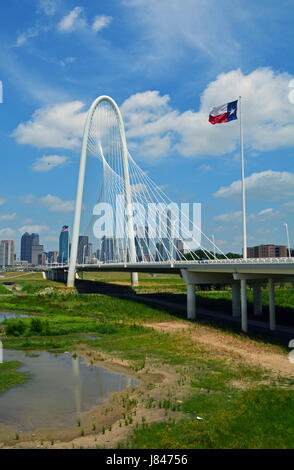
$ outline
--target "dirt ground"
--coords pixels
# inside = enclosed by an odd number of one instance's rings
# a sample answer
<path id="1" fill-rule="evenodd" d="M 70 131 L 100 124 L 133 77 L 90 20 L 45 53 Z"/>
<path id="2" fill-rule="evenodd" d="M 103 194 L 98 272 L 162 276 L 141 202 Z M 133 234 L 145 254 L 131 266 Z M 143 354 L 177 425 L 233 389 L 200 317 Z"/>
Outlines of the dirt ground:
<path id="1" fill-rule="evenodd" d="M 161 400 L 171 397 L 180 403 L 182 399 L 189 391 L 188 383 L 179 385 L 179 374 L 171 367 L 162 365 L 147 358 L 144 369 L 136 373 L 130 363 L 96 351 L 89 358 L 90 349 L 82 345 L 77 353 L 88 361 L 91 359 L 95 364 L 131 375 L 139 380 L 139 386 L 116 394 L 112 394 L 102 407 L 97 407 L 81 416 L 81 425 L 63 429 L 40 430 L 33 433 L 20 433 L 20 440 L 15 440 L 15 429 L 0 427 L 0 448 L 103 448 L 115 448 L 120 441 L 124 441 L 132 430 L 143 422 L 150 423 L 156 421 L 161 421 L 177 419 L 181 416 L 181 412 L 149 407 L 145 405 L 151 400 Z M 150 323 L 145 325 L 164 332 L 175 333 L 182 331 L 189 335 L 192 340 L 219 355 L 266 369 L 272 377 L 279 376 L 294 377 L 294 365 L 289 361 L 288 354 L 278 347 L 273 347 L 248 338 L 235 335 L 230 335 L 202 325 L 176 321 L 177 322 L 166 322 Z M 93 356 L 98 356 L 95 361 Z"/>
<path id="2" fill-rule="evenodd" d="M 202 325 L 192 325 L 186 322 L 163 322 L 159 323 L 151 323 L 145 326 L 151 326 L 158 331 L 173 332 L 180 330 L 190 330 L 191 338 L 195 341 L 202 343 L 210 348 L 215 352 L 227 355 L 229 354 L 233 355 L 237 358 L 241 358 L 249 364 L 264 368 L 273 372 L 273 374 L 286 376 L 294 378 L 294 364 L 289 361 L 288 354 L 283 352 L 278 347 L 275 352 L 272 347 L 247 338 L 229 335 L 216 330 L 208 328 Z"/>

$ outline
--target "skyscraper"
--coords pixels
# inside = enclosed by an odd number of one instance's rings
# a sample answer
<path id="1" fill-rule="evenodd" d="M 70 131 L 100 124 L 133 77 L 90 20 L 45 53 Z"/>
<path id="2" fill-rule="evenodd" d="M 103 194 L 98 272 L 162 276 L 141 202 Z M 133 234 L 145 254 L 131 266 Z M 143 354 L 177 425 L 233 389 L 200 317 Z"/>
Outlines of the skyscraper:
<path id="1" fill-rule="evenodd" d="M 43 251 L 44 246 L 39 244 L 39 234 L 35 233 L 30 234 L 26 232 L 27 233 L 24 233 L 21 239 L 21 260 L 26 261 L 34 265 L 38 265 L 38 258 L 39 256 Z"/>
<path id="2" fill-rule="evenodd" d="M 88 253 L 88 236 L 79 235 L 78 245 L 77 262 L 79 264 L 84 264 L 85 262 L 85 258 L 89 256 Z"/>
<path id="3" fill-rule="evenodd" d="M 68 226 L 64 226 L 62 228 L 59 239 L 59 253 L 58 262 L 61 263 L 67 263 L 69 259 L 69 237 Z"/>
<path id="4" fill-rule="evenodd" d="M 135 238 L 135 243 L 137 260 L 140 261 L 148 261 L 150 260 L 149 249 L 149 241 L 148 230 L 148 226 L 138 226 L 137 230 L 137 234 Z"/>
<path id="5" fill-rule="evenodd" d="M 4 267 L 5 266 L 10 266 L 14 265 L 15 244 L 14 240 L 0 240 L 0 266 Z"/>
<path id="6" fill-rule="evenodd" d="M 31 264 L 31 256 L 32 242 L 31 235 L 27 232 L 23 234 L 21 240 L 21 260 L 30 262 Z"/>
<path id="7" fill-rule="evenodd" d="M 114 243 L 114 239 L 111 237 L 109 237 L 103 236 L 101 244 L 101 261 L 106 262 L 113 261 L 114 259 L 114 250 L 115 248 Z"/>
<path id="8" fill-rule="evenodd" d="M 32 233 L 31 236 L 31 262 L 33 265 L 37 265 L 40 264 L 39 261 L 39 257 L 42 253 L 44 249 L 44 246 L 39 244 L 39 234 L 35 233 Z"/>

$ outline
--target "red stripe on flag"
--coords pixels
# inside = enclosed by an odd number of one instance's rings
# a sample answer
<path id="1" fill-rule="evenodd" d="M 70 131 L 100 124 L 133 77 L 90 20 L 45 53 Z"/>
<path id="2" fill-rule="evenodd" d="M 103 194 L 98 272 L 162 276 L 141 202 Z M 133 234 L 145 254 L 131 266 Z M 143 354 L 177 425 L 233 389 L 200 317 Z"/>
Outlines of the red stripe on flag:
<path id="1" fill-rule="evenodd" d="M 216 116 L 209 115 L 209 122 L 212 124 L 222 123 L 227 122 L 227 112 L 220 115 Z"/>

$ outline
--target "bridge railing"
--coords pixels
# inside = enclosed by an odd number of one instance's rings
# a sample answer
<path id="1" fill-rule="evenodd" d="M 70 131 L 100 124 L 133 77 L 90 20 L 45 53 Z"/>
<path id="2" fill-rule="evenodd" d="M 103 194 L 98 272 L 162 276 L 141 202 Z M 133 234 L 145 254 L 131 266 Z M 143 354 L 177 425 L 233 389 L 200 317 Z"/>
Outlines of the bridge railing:
<path id="1" fill-rule="evenodd" d="M 152 265 L 165 266 L 175 267 L 176 266 L 183 266 L 188 264 L 197 265 L 211 264 L 215 265 L 232 264 L 238 264 L 242 265 L 247 264 L 249 265 L 254 264 L 294 264 L 294 257 L 285 257 L 281 258 L 275 257 L 277 258 L 249 258 L 245 259 L 241 258 L 228 259 L 206 260 L 171 260 L 151 262 L 147 261 L 142 261 L 134 263 L 127 263 L 114 261 L 110 262 L 100 262 L 93 264 L 78 264 L 77 268 L 93 267 L 96 266 L 98 267 L 108 265 L 123 266 L 126 268 L 131 265 L 144 266 Z M 50 264 L 44 265 L 37 267 L 40 269 L 64 268 L 68 268 L 68 264 L 60 264 Z"/>

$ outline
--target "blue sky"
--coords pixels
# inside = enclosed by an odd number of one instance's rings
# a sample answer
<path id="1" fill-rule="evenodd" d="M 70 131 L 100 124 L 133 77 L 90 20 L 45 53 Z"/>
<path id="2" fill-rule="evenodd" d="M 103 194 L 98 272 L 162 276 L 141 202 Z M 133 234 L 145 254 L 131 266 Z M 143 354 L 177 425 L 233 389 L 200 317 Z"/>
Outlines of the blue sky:
<path id="1" fill-rule="evenodd" d="M 272 1 L 158 0 L 11 0 L 2 5 L 0 20 L 0 79 L 3 83 L 3 102 L 0 106 L 0 148 L 2 161 L 0 176 L 0 238 L 15 238 L 19 257 L 19 241 L 23 231 L 38 232 L 46 251 L 58 248 L 58 237 L 62 224 L 72 225 L 82 129 L 87 109 L 97 96 L 104 94 L 112 96 L 121 108 L 125 121 L 129 148 L 133 157 L 157 184 L 163 187 L 168 196 L 175 201 L 201 202 L 203 231 L 209 236 L 214 234 L 217 245 L 224 251 L 241 251 L 242 241 L 241 221 L 239 135 L 238 121 L 216 126 L 207 123 L 210 108 L 235 99 L 241 94 L 243 98 L 245 155 L 245 171 L 247 182 L 248 245 L 267 243 L 287 244 L 283 222 L 288 222 L 292 247 L 294 243 L 294 170 L 293 166 L 294 124 L 294 43 L 293 36 L 294 5 L 291 0 Z"/>

